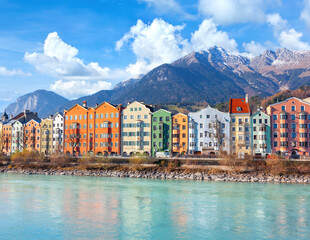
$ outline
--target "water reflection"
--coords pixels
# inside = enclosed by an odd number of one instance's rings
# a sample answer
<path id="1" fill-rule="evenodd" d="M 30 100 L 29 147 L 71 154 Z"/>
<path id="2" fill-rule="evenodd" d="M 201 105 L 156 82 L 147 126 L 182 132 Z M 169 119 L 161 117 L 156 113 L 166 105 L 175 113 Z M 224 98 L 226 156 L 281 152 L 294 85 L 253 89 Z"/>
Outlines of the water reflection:
<path id="1" fill-rule="evenodd" d="M 2 175 L 0 177 L 0 234 L 8 239 L 220 239 L 274 239 L 309 239 L 310 233 L 310 216 L 309 212 L 310 202 L 309 185 L 252 184 L 240 183 L 225 183 L 182 181 L 171 181 L 78 177 Z"/>

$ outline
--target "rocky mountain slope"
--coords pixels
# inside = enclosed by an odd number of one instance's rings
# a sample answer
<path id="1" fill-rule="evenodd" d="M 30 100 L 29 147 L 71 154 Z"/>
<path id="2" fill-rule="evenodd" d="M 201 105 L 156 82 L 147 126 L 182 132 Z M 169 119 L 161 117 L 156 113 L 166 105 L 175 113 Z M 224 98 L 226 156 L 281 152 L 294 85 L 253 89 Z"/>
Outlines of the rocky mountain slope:
<path id="1" fill-rule="evenodd" d="M 185 56 L 170 64 L 164 64 L 152 70 L 144 76 L 140 76 L 122 82 L 116 85 L 114 89 L 110 90 L 103 90 L 91 95 L 87 96 L 71 101 L 56 101 L 52 100 L 52 104 L 45 104 L 47 110 L 42 113 L 38 110 L 41 115 L 69 108 L 76 103 L 82 103 L 85 99 L 90 106 L 105 101 L 125 104 L 129 101 L 137 100 L 152 104 L 173 103 L 190 103 L 206 101 L 211 104 L 227 101 L 231 97 L 242 97 L 247 93 L 251 96 L 258 95 L 263 96 L 270 96 L 284 89 L 295 89 L 303 85 L 310 85 L 310 51 L 293 51 L 286 49 L 279 49 L 275 51 L 267 50 L 262 54 L 251 59 L 239 54 L 229 52 L 222 48 L 218 47 L 213 47 L 206 51 L 193 52 Z M 34 98 L 25 98 L 17 104 L 8 108 L 11 112 L 15 112 L 24 107 L 35 109 L 32 105 L 36 105 L 38 101 Z"/>
<path id="2" fill-rule="evenodd" d="M 20 97 L 13 103 L 9 105 L 6 109 L 7 114 L 10 115 L 14 115 L 14 116 L 23 111 L 27 109 L 34 112 L 38 112 L 40 118 L 41 117 L 47 117 L 50 113 L 50 111 L 55 109 L 59 106 L 64 104 L 65 103 L 69 102 L 69 100 L 51 91 L 41 90 L 37 90 L 37 91 L 30 93 Z"/>

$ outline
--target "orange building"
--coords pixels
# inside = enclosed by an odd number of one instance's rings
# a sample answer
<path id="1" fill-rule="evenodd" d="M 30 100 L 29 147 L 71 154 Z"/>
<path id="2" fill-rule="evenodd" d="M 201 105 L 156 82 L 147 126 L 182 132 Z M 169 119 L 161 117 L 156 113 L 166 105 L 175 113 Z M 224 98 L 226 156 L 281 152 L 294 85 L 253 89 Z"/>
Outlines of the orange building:
<path id="1" fill-rule="evenodd" d="M 3 140 L 2 147 L 2 153 L 6 155 L 10 155 L 11 151 L 12 139 L 12 123 L 11 121 L 3 125 L 2 132 L 2 142 Z"/>
<path id="2" fill-rule="evenodd" d="M 120 154 L 121 116 L 122 106 L 116 106 L 105 102 L 98 106 L 94 107 L 87 107 L 87 103 L 84 101 L 82 106 L 77 104 L 68 110 L 65 110 L 64 115 L 65 122 L 64 139 L 64 152 L 67 154 L 79 155 L 87 153 L 93 153 L 99 155 L 103 154 L 107 155 L 112 154 Z"/>
<path id="3" fill-rule="evenodd" d="M 25 149 L 29 150 L 36 151 L 40 152 L 40 120 L 31 119 L 26 123 L 24 125 L 24 133 Z"/>
<path id="4" fill-rule="evenodd" d="M 172 117 L 173 124 L 172 141 L 173 146 L 172 150 L 174 154 L 187 154 L 188 152 L 188 116 L 182 113 L 178 113 Z"/>
<path id="5" fill-rule="evenodd" d="M 113 154 L 121 155 L 121 113 L 124 108 L 120 105 L 118 106 L 105 102 L 96 107 L 95 112 L 94 135 L 95 133 L 95 153 L 100 155 L 101 154 L 105 155 L 110 154 L 115 155 Z"/>
<path id="6" fill-rule="evenodd" d="M 64 110 L 64 153 L 68 154 L 77 155 L 83 154 L 89 152 L 87 141 L 88 143 L 88 109 L 86 103 L 87 102 L 83 102 L 83 106 L 77 104 L 72 107 L 68 110 Z"/>

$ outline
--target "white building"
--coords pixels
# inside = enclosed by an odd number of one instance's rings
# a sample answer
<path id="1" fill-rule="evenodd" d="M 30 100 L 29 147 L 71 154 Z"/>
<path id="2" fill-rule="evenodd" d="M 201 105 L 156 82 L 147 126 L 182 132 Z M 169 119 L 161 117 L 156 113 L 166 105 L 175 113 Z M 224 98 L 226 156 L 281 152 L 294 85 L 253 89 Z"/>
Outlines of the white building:
<path id="1" fill-rule="evenodd" d="M 64 124 L 64 118 L 62 114 L 58 113 L 56 113 L 53 117 L 53 139 L 52 143 L 53 147 L 53 152 L 57 151 L 62 152 L 63 150 L 62 145 L 63 147 L 63 142 Z"/>
<path id="2" fill-rule="evenodd" d="M 225 113 L 218 110 L 209 106 L 197 112 L 189 112 L 189 150 L 190 154 L 199 153 L 212 153 L 217 154 L 221 149 L 229 154 L 230 148 L 229 144 L 230 140 L 230 120 L 229 113 Z"/>
<path id="3" fill-rule="evenodd" d="M 12 141 L 11 152 L 13 153 L 19 151 L 23 151 L 24 145 L 25 144 L 24 137 L 24 128 L 23 124 L 19 121 L 17 119 L 12 125 L 12 138 L 11 143 Z"/>

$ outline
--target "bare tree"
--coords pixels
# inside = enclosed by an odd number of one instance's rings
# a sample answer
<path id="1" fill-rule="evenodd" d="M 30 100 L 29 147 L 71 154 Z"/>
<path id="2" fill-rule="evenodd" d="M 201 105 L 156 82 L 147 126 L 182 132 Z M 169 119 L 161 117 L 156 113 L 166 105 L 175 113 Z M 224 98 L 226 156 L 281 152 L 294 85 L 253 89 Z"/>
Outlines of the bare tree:
<path id="1" fill-rule="evenodd" d="M 81 147 L 82 142 L 86 141 L 86 139 L 81 137 L 83 133 L 82 130 L 80 128 L 80 124 L 75 124 L 71 129 L 67 129 L 65 132 L 64 143 L 67 144 L 68 144 L 68 146 L 72 148 L 72 155 L 76 155 L 75 154 L 80 146 Z"/>
<path id="2" fill-rule="evenodd" d="M 213 142 L 218 144 L 218 147 L 219 153 L 223 152 L 223 148 L 228 140 L 228 138 L 226 134 L 225 135 L 225 130 L 224 123 L 223 123 L 217 119 L 214 119 L 211 123 L 211 127 L 208 133 L 212 136 Z"/>

